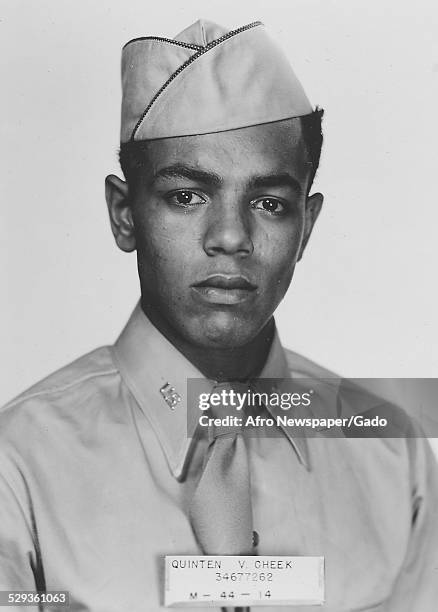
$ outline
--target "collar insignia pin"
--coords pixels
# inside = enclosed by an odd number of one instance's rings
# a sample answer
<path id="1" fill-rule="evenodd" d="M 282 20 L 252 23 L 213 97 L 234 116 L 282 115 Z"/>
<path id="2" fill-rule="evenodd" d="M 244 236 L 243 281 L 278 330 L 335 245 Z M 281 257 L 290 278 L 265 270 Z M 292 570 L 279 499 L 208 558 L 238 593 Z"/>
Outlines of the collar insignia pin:
<path id="1" fill-rule="evenodd" d="M 167 381 L 160 389 L 160 392 L 165 401 L 173 411 L 181 400 L 181 396 L 176 392 L 175 388 L 171 386 Z"/>

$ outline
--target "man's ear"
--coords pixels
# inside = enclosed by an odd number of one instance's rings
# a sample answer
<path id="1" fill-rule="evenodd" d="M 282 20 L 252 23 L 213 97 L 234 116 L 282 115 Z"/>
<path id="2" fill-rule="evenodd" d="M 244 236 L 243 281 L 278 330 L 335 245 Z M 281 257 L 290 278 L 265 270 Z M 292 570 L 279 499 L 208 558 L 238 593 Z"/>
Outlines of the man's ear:
<path id="1" fill-rule="evenodd" d="M 309 239 L 315 223 L 317 219 L 321 209 L 323 202 L 323 195 L 320 193 L 315 193 L 308 197 L 307 196 L 305 207 L 305 218 L 303 238 L 301 245 L 299 254 L 298 261 L 301 259 Z"/>
<path id="2" fill-rule="evenodd" d="M 105 195 L 108 208 L 112 231 L 116 242 L 119 248 L 126 252 L 132 252 L 136 247 L 134 227 L 127 183 L 114 175 L 108 175 L 105 181 Z"/>

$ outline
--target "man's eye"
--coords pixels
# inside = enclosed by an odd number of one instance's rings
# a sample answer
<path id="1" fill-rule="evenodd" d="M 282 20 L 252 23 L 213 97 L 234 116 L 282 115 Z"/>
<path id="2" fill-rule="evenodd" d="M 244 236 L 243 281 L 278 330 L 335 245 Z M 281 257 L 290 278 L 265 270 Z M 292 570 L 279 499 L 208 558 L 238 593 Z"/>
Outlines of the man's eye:
<path id="1" fill-rule="evenodd" d="M 193 192 L 189 190 L 181 190 L 170 195 L 168 199 L 172 204 L 183 207 L 187 207 L 199 205 L 205 203 L 205 199 Z"/>
<path id="2" fill-rule="evenodd" d="M 265 197 L 251 202 L 253 208 L 267 212 L 273 214 L 280 214 L 284 212 L 285 208 L 284 204 L 282 204 L 279 200 L 275 198 Z"/>

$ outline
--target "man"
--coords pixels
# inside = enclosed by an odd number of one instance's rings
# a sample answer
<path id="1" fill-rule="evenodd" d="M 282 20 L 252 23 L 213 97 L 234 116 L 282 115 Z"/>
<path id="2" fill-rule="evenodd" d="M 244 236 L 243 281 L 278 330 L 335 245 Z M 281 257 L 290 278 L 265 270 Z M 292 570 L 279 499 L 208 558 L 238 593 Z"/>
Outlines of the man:
<path id="1" fill-rule="evenodd" d="M 272 315 L 287 290 L 322 206 L 322 194 L 310 192 L 321 150 L 321 112 L 313 110 L 290 65 L 258 21 L 233 31 L 200 20 L 172 40 L 156 37 L 139 38 L 124 46 L 122 65 L 123 96 L 120 158 L 126 181 L 112 175 L 106 178 L 106 195 L 112 229 L 119 249 L 136 252 L 142 299 L 114 347 L 100 348 L 57 372 L 6 406 L 1 416 L 0 543 L 0 590 L 68 590 L 71 609 L 97 612 L 157 610 L 164 608 L 164 555 L 269 555 L 325 558 L 325 603 L 319 609 L 329 611 L 430 612 L 436 607 L 437 528 L 432 517 L 438 499 L 435 469 L 428 445 L 420 437 L 334 439 L 298 436 L 287 424 L 277 427 L 275 437 L 231 427 L 226 435 L 200 426 L 197 409 L 189 399 L 188 379 L 205 393 L 234 390 L 240 383 L 255 389 L 260 381 L 277 380 L 279 393 L 290 376 L 323 379 L 327 372 L 298 355 L 281 348 Z M 278 407 L 260 406 L 262 415 L 278 415 Z M 263 609 L 276 609 L 268 598 Z M 309 610 L 304 604 L 289 609 Z"/>

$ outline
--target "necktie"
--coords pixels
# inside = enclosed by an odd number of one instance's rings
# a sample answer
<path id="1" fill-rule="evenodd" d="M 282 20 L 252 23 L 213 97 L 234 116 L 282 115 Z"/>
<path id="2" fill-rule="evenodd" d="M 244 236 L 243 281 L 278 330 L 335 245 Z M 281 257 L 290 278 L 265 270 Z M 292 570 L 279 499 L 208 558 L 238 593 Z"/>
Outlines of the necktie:
<path id="1" fill-rule="evenodd" d="M 224 555 L 242 555 L 253 554 L 252 541 L 253 533 L 250 488 L 250 478 L 247 451 L 241 425 L 232 424 L 231 426 L 210 426 L 209 431 L 210 444 L 207 451 L 203 470 L 192 500 L 189 513 L 193 528 L 199 543 L 205 554 Z M 211 418 L 239 417 L 244 423 L 245 417 L 242 411 L 237 412 L 234 407 L 223 403 L 210 409 Z M 220 393 L 231 389 L 230 385 L 221 385 L 214 387 L 213 393 Z M 236 610 L 246 610 L 246 608 L 236 608 Z"/>

